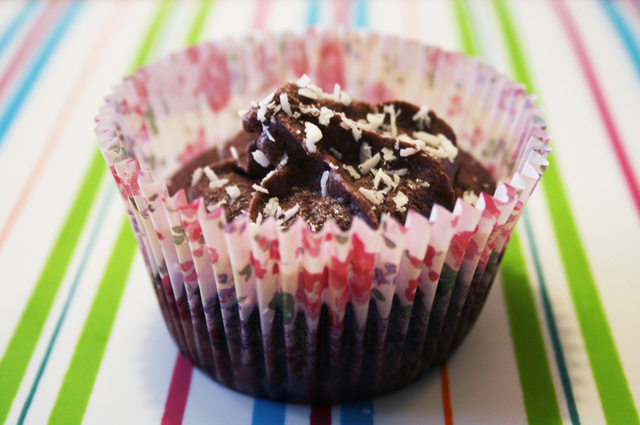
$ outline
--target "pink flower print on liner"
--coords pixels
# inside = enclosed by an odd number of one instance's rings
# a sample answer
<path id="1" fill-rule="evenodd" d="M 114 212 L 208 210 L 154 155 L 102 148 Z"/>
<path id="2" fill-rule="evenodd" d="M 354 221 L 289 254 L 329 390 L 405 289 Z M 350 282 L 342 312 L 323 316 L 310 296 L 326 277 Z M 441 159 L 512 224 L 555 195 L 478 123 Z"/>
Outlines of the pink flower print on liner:
<path id="1" fill-rule="evenodd" d="M 353 248 L 350 254 L 352 259 L 353 273 L 350 287 L 353 298 L 356 303 L 361 304 L 368 302 L 372 281 L 375 259 L 375 254 L 366 252 L 364 243 L 360 239 L 357 234 L 354 234 L 352 239 L 353 243 Z"/>
<path id="2" fill-rule="evenodd" d="M 394 94 L 383 82 L 379 81 L 367 87 L 363 96 L 365 100 L 371 103 L 379 103 L 391 100 L 395 98 Z"/>
<path id="3" fill-rule="evenodd" d="M 343 55 L 341 45 L 337 41 L 331 40 L 326 40 L 323 44 L 320 50 L 320 60 L 317 66 L 316 79 L 317 84 L 324 92 L 333 92 L 335 84 L 339 84 L 343 88 L 345 85 L 344 68 Z"/>
<path id="4" fill-rule="evenodd" d="M 188 261 L 180 264 L 181 270 L 183 273 L 185 283 L 196 283 L 198 279 L 197 273 L 195 269 L 194 261 Z"/>
<path id="5" fill-rule="evenodd" d="M 227 64 L 226 57 L 218 51 L 215 47 L 211 47 L 205 59 L 205 64 L 200 67 L 200 72 L 197 85 L 194 91 L 194 96 L 198 97 L 200 93 L 204 93 L 206 99 L 211 109 L 215 112 L 222 110 L 227 104 L 231 96 L 230 87 L 230 76 Z"/>
<path id="6" fill-rule="evenodd" d="M 455 270 L 459 269 L 461 265 L 465 255 L 465 251 L 471 239 L 475 232 L 473 231 L 463 231 L 455 234 L 452 239 L 450 244 L 449 251 L 450 255 L 452 255 L 454 260 L 454 264 L 450 266 Z"/>
<path id="7" fill-rule="evenodd" d="M 322 294 L 325 288 L 327 288 L 329 271 L 326 266 L 321 273 L 311 273 L 303 268 L 300 272 L 298 278 L 298 285 L 296 297 L 297 299 L 302 300 L 310 319 L 314 320 L 319 317 L 323 300 Z"/>
<path id="8" fill-rule="evenodd" d="M 448 116 L 451 117 L 461 114 L 463 111 L 462 99 L 460 95 L 457 94 L 452 96 L 449 107 L 447 111 Z"/>
<path id="9" fill-rule="evenodd" d="M 206 145 L 204 129 L 202 126 L 199 130 L 195 140 L 187 145 L 180 156 L 180 161 L 183 166 L 187 164 L 200 155 L 206 151 Z"/>

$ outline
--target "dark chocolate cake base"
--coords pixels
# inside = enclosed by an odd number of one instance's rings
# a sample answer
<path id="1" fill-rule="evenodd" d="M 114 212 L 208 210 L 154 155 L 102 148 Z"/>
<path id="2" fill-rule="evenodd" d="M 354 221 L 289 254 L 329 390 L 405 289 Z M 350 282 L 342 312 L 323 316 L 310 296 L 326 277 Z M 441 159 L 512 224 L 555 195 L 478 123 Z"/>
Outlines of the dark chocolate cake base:
<path id="1" fill-rule="evenodd" d="M 368 317 L 364 328 L 358 328 L 351 302 L 346 307 L 339 346 L 332 347 L 330 335 L 331 324 L 327 306 L 323 304 L 316 332 L 310 332 L 304 311 L 299 311 L 289 325 L 285 324 L 282 308 L 277 307 L 270 331 L 265 334 L 262 329 L 258 307 L 254 308 L 247 320 L 241 320 L 236 302 L 223 309 L 217 297 L 202 305 L 199 292 L 191 295 L 191 307 L 185 294 L 176 300 L 170 285 L 164 285 L 156 275 L 154 286 L 167 326 L 174 340 L 190 361 L 216 381 L 228 387 L 250 395 L 282 402 L 319 404 L 348 402 L 375 397 L 408 385 L 445 360 L 464 338 L 477 318 L 495 273 L 481 273 L 464 291 L 457 280 L 453 285 L 440 285 L 431 306 L 426 306 L 424 294 L 418 287 L 411 312 L 401 306 L 396 296 L 388 319 L 381 319 L 373 298 L 369 304 Z"/>

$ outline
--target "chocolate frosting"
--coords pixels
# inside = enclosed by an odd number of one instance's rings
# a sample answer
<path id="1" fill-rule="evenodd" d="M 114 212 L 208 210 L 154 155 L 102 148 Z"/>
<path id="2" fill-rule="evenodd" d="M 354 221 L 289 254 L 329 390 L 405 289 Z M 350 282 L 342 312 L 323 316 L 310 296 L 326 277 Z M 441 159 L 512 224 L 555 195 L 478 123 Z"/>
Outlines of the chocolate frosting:
<path id="1" fill-rule="evenodd" d="M 273 214 L 282 228 L 289 226 L 301 215 L 312 230 L 317 232 L 330 217 L 344 230 L 349 228 L 355 215 L 374 227 L 378 227 L 381 214 L 386 213 L 403 223 L 410 208 L 428 217 L 435 202 L 451 210 L 457 196 L 462 197 L 467 192 L 494 192 L 495 184 L 482 166 L 469 155 L 457 150 L 455 135 L 451 128 L 432 111 L 401 101 L 386 102 L 375 105 L 351 100 L 338 86 L 332 95 L 325 93 L 302 79 L 297 84 L 289 82 L 245 113 L 243 119 L 244 130 L 226 144 L 222 150 L 212 150 L 202 155 L 173 176 L 169 184 L 170 195 L 184 187 L 189 201 L 202 196 L 209 210 L 224 204 L 227 221 L 246 211 L 252 221 L 259 222 Z M 194 185 L 194 173 L 201 174 Z"/>

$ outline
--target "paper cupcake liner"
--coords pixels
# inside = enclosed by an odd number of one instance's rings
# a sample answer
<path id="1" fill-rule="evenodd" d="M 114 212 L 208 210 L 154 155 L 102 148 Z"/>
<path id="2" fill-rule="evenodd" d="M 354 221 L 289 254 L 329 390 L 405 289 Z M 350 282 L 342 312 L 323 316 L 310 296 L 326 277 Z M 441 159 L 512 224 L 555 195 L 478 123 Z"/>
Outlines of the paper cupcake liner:
<path id="1" fill-rule="evenodd" d="M 283 401 L 304 402 L 336 402 L 375 396 L 408 384 L 444 359 L 458 346 L 479 315 L 512 231 L 547 164 L 549 137 L 534 98 L 518 85 L 479 60 L 412 41 L 366 33 L 309 31 L 302 34 L 265 34 L 197 45 L 138 70 L 113 91 L 98 115 L 96 131 L 99 145 L 116 182 L 154 286 L 168 329 L 181 350 L 216 381 L 245 393 Z M 474 206 L 458 198 L 453 212 L 435 204 L 429 219 L 411 210 L 404 225 L 385 215 L 375 230 L 356 217 L 349 231 L 343 231 L 331 220 L 316 234 L 300 219 L 285 232 L 270 218 L 258 226 L 243 215 L 227 223 L 222 208 L 208 212 L 201 198 L 189 203 L 181 190 L 170 198 L 165 180 L 190 160 L 211 147 L 220 146 L 242 127 L 237 111 L 305 72 L 325 91 L 338 82 L 353 98 L 376 102 L 395 98 L 428 105 L 454 128 L 459 146 L 477 158 L 499 183 L 495 194 L 481 194 Z"/>

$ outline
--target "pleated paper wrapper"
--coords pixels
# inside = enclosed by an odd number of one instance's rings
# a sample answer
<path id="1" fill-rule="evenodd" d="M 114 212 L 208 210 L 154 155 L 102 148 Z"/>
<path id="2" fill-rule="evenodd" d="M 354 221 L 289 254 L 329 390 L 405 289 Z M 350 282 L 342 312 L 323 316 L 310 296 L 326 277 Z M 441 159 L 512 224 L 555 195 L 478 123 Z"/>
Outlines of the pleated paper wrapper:
<path id="1" fill-rule="evenodd" d="M 459 345 L 478 317 L 518 218 L 546 167 L 549 137 L 534 96 L 487 64 L 473 58 L 409 40 L 363 32 L 309 30 L 302 33 L 259 34 L 196 45 L 140 69 L 115 88 L 96 117 L 98 143 L 119 190 L 169 330 L 176 343 L 193 363 L 223 385 L 255 396 L 290 402 L 340 402 L 372 397 L 407 385 L 444 360 Z M 403 224 L 386 215 L 375 230 L 357 217 L 347 232 L 330 221 L 316 234 L 300 219 L 285 232 L 271 218 L 257 225 L 243 215 L 227 223 L 222 208 L 209 212 L 200 198 L 189 203 L 182 190 L 170 198 L 165 181 L 195 156 L 232 138 L 241 128 L 239 112 L 288 81 L 295 81 L 305 73 L 320 87 L 331 93 L 336 82 L 354 99 L 376 102 L 399 99 L 430 107 L 455 130 L 459 147 L 473 155 L 499 183 L 494 194 L 481 193 L 475 206 L 459 198 L 452 212 L 436 204 L 429 218 L 411 210 Z"/>

